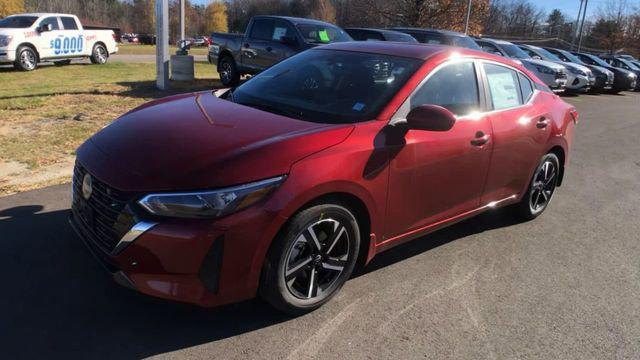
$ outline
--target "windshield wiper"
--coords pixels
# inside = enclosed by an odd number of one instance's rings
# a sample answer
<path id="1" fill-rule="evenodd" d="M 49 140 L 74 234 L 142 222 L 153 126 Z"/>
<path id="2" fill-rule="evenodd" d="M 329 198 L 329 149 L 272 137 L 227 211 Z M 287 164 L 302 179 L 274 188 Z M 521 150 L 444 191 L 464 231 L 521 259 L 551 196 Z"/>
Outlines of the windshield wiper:
<path id="1" fill-rule="evenodd" d="M 249 103 L 239 103 L 239 104 L 247 106 L 268 112 L 289 117 L 292 117 L 298 119 L 303 119 L 304 113 L 300 111 L 285 108 L 281 105 L 275 106 L 267 104 Z"/>

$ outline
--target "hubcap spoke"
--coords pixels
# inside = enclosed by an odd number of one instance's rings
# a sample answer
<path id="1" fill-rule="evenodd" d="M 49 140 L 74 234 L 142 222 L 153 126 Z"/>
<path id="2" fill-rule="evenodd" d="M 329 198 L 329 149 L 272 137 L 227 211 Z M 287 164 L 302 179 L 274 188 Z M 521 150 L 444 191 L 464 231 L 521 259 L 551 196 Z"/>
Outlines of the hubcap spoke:
<path id="1" fill-rule="evenodd" d="M 312 225 L 303 232 L 303 236 L 306 238 L 310 245 L 314 248 L 314 252 L 321 252 L 322 248 L 315 232 Z"/>
<path id="2" fill-rule="evenodd" d="M 310 256 L 298 262 L 290 269 L 286 270 L 285 277 L 285 279 L 287 282 L 295 278 L 307 269 L 307 265 L 313 261 L 313 258 Z"/>
<path id="3" fill-rule="evenodd" d="M 331 238 L 327 241 L 328 247 L 325 252 L 325 254 L 330 254 L 331 252 L 342 236 L 342 235 L 346 233 L 346 228 L 340 224 L 336 223 L 335 230 Z"/>
<path id="4" fill-rule="evenodd" d="M 311 271 L 310 279 L 309 284 L 309 288 L 307 297 L 310 298 L 317 296 L 318 290 L 318 281 L 316 272 L 317 272 L 315 268 L 314 267 Z"/>
<path id="5" fill-rule="evenodd" d="M 346 255 L 342 258 L 333 258 L 329 257 L 325 259 L 322 263 L 322 268 L 329 270 L 339 271 L 341 272 L 344 268 L 346 265 L 347 261 L 347 257 Z"/>

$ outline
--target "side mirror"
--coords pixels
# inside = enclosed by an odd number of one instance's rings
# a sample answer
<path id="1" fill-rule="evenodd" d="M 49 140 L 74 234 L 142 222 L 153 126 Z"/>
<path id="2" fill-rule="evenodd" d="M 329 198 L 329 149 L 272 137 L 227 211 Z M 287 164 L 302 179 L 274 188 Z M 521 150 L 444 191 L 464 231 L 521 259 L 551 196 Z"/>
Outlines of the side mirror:
<path id="1" fill-rule="evenodd" d="M 283 44 L 287 45 L 291 45 L 293 46 L 297 44 L 295 37 L 289 36 L 283 36 L 280 38 L 280 42 Z"/>
<path id="2" fill-rule="evenodd" d="M 502 56 L 502 53 L 498 51 L 494 51 L 492 52 L 495 56 L 496 55 Z"/>
<path id="3" fill-rule="evenodd" d="M 539 55 L 535 55 L 531 58 L 538 60 L 542 60 L 542 57 L 538 56 Z"/>
<path id="4" fill-rule="evenodd" d="M 454 125 L 456 120 L 455 115 L 448 110 L 438 105 L 420 105 L 409 112 L 406 120 L 409 128 L 414 130 L 435 131 L 449 131 Z"/>
<path id="5" fill-rule="evenodd" d="M 52 25 L 50 24 L 45 24 L 40 26 L 39 26 L 37 30 L 42 33 L 44 32 L 48 32 L 52 31 Z"/>

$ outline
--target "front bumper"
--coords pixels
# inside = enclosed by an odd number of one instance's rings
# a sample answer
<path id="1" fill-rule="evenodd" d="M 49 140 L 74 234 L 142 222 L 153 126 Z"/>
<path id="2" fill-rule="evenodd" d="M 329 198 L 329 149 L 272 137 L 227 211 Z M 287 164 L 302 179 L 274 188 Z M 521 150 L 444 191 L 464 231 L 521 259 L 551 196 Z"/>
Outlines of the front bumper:
<path id="1" fill-rule="evenodd" d="M 70 223 L 92 253 L 119 284 L 151 296 L 205 306 L 216 306 L 252 298 L 256 296 L 263 261 L 272 239 L 286 219 L 281 218 L 275 213 L 256 206 L 217 220 L 159 219 L 142 219 L 136 215 L 131 227 L 112 248 L 105 248 L 104 240 L 97 237 L 95 232 L 104 226 L 96 224 L 105 222 L 97 212 L 95 221 L 86 220 L 85 210 L 78 196 L 78 184 L 74 180 L 74 195 Z M 131 211 L 137 197 L 130 200 L 125 211 Z M 94 189 L 99 181 L 94 178 Z M 137 230 L 139 224 L 148 224 Z"/>
<path id="2" fill-rule="evenodd" d="M 15 62 L 15 51 L 9 50 L 4 48 L 0 48 L 0 63 L 11 63 Z"/>
<path id="3" fill-rule="evenodd" d="M 587 89 L 595 83 L 595 78 L 590 78 L 586 76 L 580 75 L 574 75 L 569 77 L 566 86 L 567 89 L 579 91 Z"/>

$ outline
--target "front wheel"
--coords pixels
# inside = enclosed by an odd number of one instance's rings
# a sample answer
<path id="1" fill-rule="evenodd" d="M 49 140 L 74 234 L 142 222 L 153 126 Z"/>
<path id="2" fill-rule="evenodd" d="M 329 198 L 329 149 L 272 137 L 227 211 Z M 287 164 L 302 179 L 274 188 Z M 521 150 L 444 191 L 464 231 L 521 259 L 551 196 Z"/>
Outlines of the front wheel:
<path id="1" fill-rule="evenodd" d="M 541 215 L 548 206 L 551 201 L 557 185 L 560 173 L 560 166 L 558 157 L 552 153 L 547 153 L 541 160 L 533 175 L 527 192 L 519 203 L 515 205 L 516 213 L 524 220 L 531 220 Z"/>
<path id="2" fill-rule="evenodd" d="M 90 57 L 91 62 L 94 64 L 105 64 L 107 61 L 109 56 L 107 50 L 104 46 L 100 44 L 96 44 L 93 49 L 92 51 L 92 55 Z"/>
<path id="3" fill-rule="evenodd" d="M 23 46 L 17 49 L 16 56 L 17 54 L 14 66 L 17 70 L 24 71 L 32 71 L 36 69 L 38 62 L 38 58 L 36 52 L 31 48 L 27 46 Z"/>
<path id="4" fill-rule="evenodd" d="M 321 204 L 304 210 L 293 217 L 282 235 L 275 240 L 265 262 L 260 289 L 261 296 L 274 307 L 289 314 L 298 315 L 315 310 L 331 299 L 341 288 L 350 276 L 355 266 L 360 244 L 360 232 L 356 218 L 350 210 L 340 204 Z"/>

